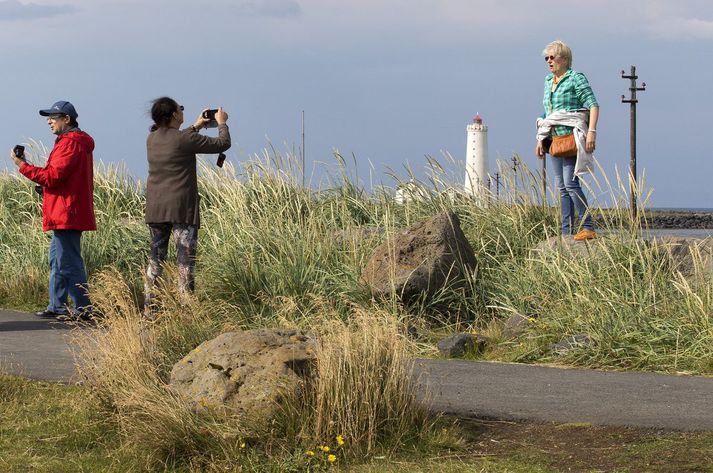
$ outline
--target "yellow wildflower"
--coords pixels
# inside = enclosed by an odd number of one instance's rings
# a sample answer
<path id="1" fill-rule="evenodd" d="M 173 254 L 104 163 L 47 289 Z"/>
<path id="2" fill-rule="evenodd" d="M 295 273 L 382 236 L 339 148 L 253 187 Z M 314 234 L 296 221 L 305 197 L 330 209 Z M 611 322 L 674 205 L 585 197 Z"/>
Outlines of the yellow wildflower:
<path id="1" fill-rule="evenodd" d="M 241 450 L 242 449 L 246 447 L 246 443 L 244 442 L 243 441 L 240 445 Z"/>
<path id="2" fill-rule="evenodd" d="M 322 452 L 326 452 L 325 453 L 330 451 L 330 448 L 327 446 L 320 446 L 318 447 Z"/>
<path id="3" fill-rule="evenodd" d="M 327 460 L 330 462 L 335 462 L 336 460 L 336 456 L 332 454 L 330 454 L 329 456 L 328 454 Z"/>
<path id="4" fill-rule="evenodd" d="M 311 450 L 310 450 L 306 452 L 306 455 L 309 456 L 314 456 L 315 454 L 315 452 Z"/>
<path id="5" fill-rule="evenodd" d="M 343 436 L 341 435 L 337 435 L 336 437 L 336 441 L 339 446 L 345 445 L 344 444 L 345 442 Z"/>

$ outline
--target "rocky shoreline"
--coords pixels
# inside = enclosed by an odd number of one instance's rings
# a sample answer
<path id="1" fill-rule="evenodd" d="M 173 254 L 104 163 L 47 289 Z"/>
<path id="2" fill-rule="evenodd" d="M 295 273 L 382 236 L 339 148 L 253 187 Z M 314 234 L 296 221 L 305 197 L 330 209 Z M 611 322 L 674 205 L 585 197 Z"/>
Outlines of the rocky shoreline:
<path id="1" fill-rule="evenodd" d="M 709 212 L 662 211 L 657 211 L 647 210 L 645 213 L 645 218 L 649 228 L 656 229 L 713 229 L 713 213 Z"/>

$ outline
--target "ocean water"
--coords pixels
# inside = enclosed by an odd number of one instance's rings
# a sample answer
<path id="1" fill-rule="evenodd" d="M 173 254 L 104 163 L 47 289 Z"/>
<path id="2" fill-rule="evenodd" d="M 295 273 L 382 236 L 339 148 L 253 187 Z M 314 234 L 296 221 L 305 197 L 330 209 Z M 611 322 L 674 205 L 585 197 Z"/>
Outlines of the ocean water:
<path id="1" fill-rule="evenodd" d="M 683 212 L 711 213 L 713 213 L 713 208 L 689 208 L 667 207 L 652 207 L 647 210 L 658 211 Z"/>
<path id="2" fill-rule="evenodd" d="M 713 237 L 713 229 L 650 229 L 645 232 L 647 237 L 677 236 L 693 237 L 702 238 Z"/>
<path id="3" fill-rule="evenodd" d="M 713 229 L 653 229 L 647 231 L 647 237 L 660 236 L 680 236 L 706 238 L 707 237 L 713 237 Z M 682 212 L 699 213 L 713 213 L 713 208 L 697 208 L 657 207 L 649 209 L 656 211 Z"/>
<path id="4" fill-rule="evenodd" d="M 643 232 L 643 239 L 650 239 L 654 237 L 675 236 L 689 237 L 702 238 L 713 237 L 713 229 L 650 229 Z M 598 233 L 607 234 L 612 232 L 602 229 L 597 231 Z"/>

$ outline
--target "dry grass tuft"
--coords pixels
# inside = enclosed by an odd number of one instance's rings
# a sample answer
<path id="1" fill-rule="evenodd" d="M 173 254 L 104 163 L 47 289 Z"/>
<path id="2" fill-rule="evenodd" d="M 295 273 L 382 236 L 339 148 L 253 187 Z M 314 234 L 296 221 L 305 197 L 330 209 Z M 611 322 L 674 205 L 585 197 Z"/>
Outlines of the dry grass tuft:
<path id="1" fill-rule="evenodd" d="M 339 433 L 349 440 L 348 451 L 354 455 L 369 455 L 378 447 L 395 447 L 417 440 L 429 423 L 429 416 L 417 400 L 409 362 L 409 343 L 404 336 L 402 324 L 389 314 L 383 312 L 372 314 L 363 309 L 355 310 L 352 320 L 345 322 L 334 320 L 326 323 L 321 329 L 321 342 L 317 357 L 318 373 L 315 390 L 314 418 L 312 427 L 314 438 L 327 440 Z"/>
<path id="2" fill-rule="evenodd" d="M 211 318 L 206 315 L 206 310 L 195 298 L 167 289 L 168 285 L 159 291 L 160 306 L 157 321 L 145 321 L 132 299 L 129 285 L 117 270 L 109 269 L 98 275 L 96 287 L 102 288 L 92 293 L 94 303 L 104 316 L 103 327 L 83 342 L 81 349 L 82 375 L 93 393 L 112 416 L 127 444 L 142 447 L 155 459 L 175 459 L 197 455 L 215 442 L 215 438 L 234 442 L 242 430 L 210 417 L 193 413 L 188 405 L 168 387 L 170 371 L 174 363 L 201 342 L 214 336 L 224 328 L 229 329 L 223 322 L 230 307 L 223 303 L 211 304 Z M 170 281 L 172 271 L 167 267 Z"/>
<path id="3" fill-rule="evenodd" d="M 286 436 L 297 436 L 305 446 L 325 445 L 338 450 L 344 457 L 359 458 L 378 452 L 387 453 L 424 440 L 432 433 L 436 418 L 427 412 L 417 398 L 409 360 L 415 352 L 413 345 L 404 335 L 405 329 L 401 321 L 383 309 L 352 306 L 347 320 L 342 320 L 338 313 L 337 301 L 315 300 L 312 315 L 307 323 L 308 328 L 318 335 L 318 346 L 314 377 L 299 400 L 292 400 L 283 419 Z M 286 315 L 290 308 L 296 309 L 297 305 L 283 299 L 280 311 L 282 320 L 305 320 L 302 314 Z M 344 439 L 344 445 L 335 444 L 338 435 Z"/>
<path id="4" fill-rule="evenodd" d="M 388 452 L 417 441 L 430 432 L 433 421 L 416 399 L 408 361 L 411 348 L 399 320 L 383 310 L 371 313 L 354 305 L 349 321 L 342 321 L 332 304 L 318 298 L 313 301 L 314 318 L 307 324 L 320 337 L 315 375 L 299 398 L 286 399 L 285 414 L 276 419 L 267 431 L 256 431 L 241 418 L 196 413 L 167 386 L 170 369 L 176 361 L 200 343 L 226 329 L 225 323 L 215 324 L 219 304 L 206 303 L 163 289 L 160 295 L 162 306 L 156 321 L 145 321 L 131 299 L 129 286 L 117 270 L 107 270 L 97 277 L 101 290 L 93 294 L 95 303 L 105 316 L 105 323 L 83 347 L 83 374 L 89 387 L 112 417 L 127 445 L 140 446 L 149 456 L 160 462 L 181 460 L 193 463 L 207 457 L 236 464 L 245 460 L 244 456 L 232 457 L 244 450 L 245 441 L 264 455 L 300 454 L 302 447 L 331 444 L 342 458 L 356 458 L 376 452 Z M 304 321 L 303 314 L 287 314 L 301 309 L 287 299 L 274 302 L 283 325 L 291 319 Z M 345 440 L 343 445 L 334 444 L 337 434 Z"/>

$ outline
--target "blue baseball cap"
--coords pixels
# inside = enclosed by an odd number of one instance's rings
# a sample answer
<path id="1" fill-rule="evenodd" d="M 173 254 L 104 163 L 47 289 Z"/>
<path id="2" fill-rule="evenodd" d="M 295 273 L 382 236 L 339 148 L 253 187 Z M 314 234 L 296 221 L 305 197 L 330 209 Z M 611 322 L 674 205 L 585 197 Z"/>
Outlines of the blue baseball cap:
<path id="1" fill-rule="evenodd" d="M 78 115 L 74 107 L 70 102 L 66 101 L 57 101 L 48 109 L 44 109 L 39 111 L 40 116 L 48 116 L 52 115 L 61 114 L 67 115 L 74 120 L 77 120 Z"/>

